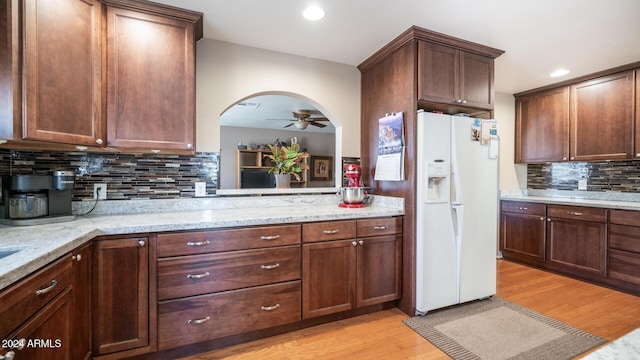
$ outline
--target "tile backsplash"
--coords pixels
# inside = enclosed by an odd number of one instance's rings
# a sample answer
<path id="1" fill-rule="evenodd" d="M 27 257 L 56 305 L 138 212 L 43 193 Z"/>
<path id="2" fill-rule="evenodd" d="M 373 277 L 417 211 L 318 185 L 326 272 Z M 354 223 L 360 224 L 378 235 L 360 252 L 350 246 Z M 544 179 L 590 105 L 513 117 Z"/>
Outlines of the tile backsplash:
<path id="1" fill-rule="evenodd" d="M 27 174 L 44 175 L 58 169 L 67 169 L 76 171 L 76 180 L 75 189 L 72 193 L 73 201 L 93 199 L 93 188 L 95 183 L 107 183 L 107 196 L 109 200 L 160 199 L 186 198 L 195 196 L 195 182 L 206 182 L 207 194 L 213 194 L 218 187 L 220 153 L 197 153 L 193 155 L 97 153 L 40 151 L 24 151 L 0 149 L 0 175 L 18 175 Z"/>
<path id="2" fill-rule="evenodd" d="M 578 190 L 578 180 L 587 180 L 587 191 L 606 192 L 640 193 L 640 161 L 631 160 L 626 161 L 584 162 L 571 162 L 536 164 L 527 164 L 527 189 Z"/>

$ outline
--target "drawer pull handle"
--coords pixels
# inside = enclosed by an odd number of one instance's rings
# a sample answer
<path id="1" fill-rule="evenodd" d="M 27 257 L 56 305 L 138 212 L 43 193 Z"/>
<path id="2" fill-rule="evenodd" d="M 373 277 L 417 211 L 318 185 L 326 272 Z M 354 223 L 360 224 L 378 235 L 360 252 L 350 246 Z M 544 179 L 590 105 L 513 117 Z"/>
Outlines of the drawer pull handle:
<path id="1" fill-rule="evenodd" d="M 187 245 L 190 246 L 204 246 L 210 244 L 210 241 L 206 240 L 208 241 L 196 242 L 187 242 Z"/>
<path id="2" fill-rule="evenodd" d="M 278 309 L 280 306 L 280 304 L 275 304 L 277 305 L 269 306 L 263 306 L 262 305 L 261 310 L 266 311 L 272 311 Z"/>
<path id="3" fill-rule="evenodd" d="M 383 225 L 385 226 L 374 226 L 374 229 L 377 230 L 385 230 L 389 228 L 389 226 L 387 225 Z"/>
<path id="4" fill-rule="evenodd" d="M 280 267 L 280 264 L 278 263 L 274 263 L 276 264 L 268 265 L 261 265 L 261 268 L 267 270 L 275 269 Z"/>
<path id="5" fill-rule="evenodd" d="M 280 235 L 272 235 L 270 236 L 261 236 L 261 239 L 264 240 L 276 240 L 280 238 Z"/>
<path id="6" fill-rule="evenodd" d="M 331 230 L 323 230 L 323 233 L 326 234 L 336 234 L 340 232 L 340 230 L 338 229 L 335 229 Z"/>
<path id="7" fill-rule="evenodd" d="M 204 272 L 206 273 L 196 274 L 189 274 L 185 276 L 189 279 L 200 279 L 206 277 L 207 277 L 211 274 L 208 272 Z"/>
<path id="8" fill-rule="evenodd" d="M 518 210 L 525 211 L 529 209 L 526 207 L 517 207 Z"/>
<path id="9" fill-rule="evenodd" d="M 59 283 L 55 280 L 52 280 L 49 286 L 43 289 L 38 290 L 34 293 L 37 295 L 42 295 L 48 293 L 54 289 L 57 285 Z"/>
<path id="10" fill-rule="evenodd" d="M 207 317 L 199 319 L 189 320 L 186 322 L 192 325 L 199 325 L 208 321 L 210 318 L 208 315 Z"/>
<path id="11" fill-rule="evenodd" d="M 568 216 L 569 215 L 581 216 L 584 215 L 580 212 L 567 211 Z"/>

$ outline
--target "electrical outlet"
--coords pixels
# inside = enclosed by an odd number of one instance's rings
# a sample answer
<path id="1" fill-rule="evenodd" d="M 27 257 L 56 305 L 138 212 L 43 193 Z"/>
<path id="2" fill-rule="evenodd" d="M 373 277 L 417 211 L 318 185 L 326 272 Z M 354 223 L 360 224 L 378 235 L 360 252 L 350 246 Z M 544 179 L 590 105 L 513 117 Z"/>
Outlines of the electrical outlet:
<path id="1" fill-rule="evenodd" d="M 206 182 L 196 182 L 195 185 L 195 196 L 198 197 L 202 197 L 207 195 L 206 186 Z"/>
<path id="2" fill-rule="evenodd" d="M 103 183 L 96 183 L 95 185 L 94 183 L 93 198 L 95 200 L 106 200 L 107 196 L 107 184 Z"/>
<path id="3" fill-rule="evenodd" d="M 583 179 L 579 180 L 578 181 L 578 190 L 587 190 L 587 180 Z"/>

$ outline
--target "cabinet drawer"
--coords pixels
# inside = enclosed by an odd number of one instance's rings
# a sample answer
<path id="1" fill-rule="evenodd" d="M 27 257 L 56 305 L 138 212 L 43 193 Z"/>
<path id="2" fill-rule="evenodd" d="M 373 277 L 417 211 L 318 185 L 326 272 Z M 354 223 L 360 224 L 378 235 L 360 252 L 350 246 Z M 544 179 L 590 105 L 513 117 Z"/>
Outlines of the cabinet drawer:
<path id="1" fill-rule="evenodd" d="M 611 224 L 615 224 L 635 226 L 640 226 L 640 211 L 616 210 L 609 210 L 609 221 Z"/>
<path id="2" fill-rule="evenodd" d="M 301 285 L 299 280 L 286 283 L 271 285 L 175 300 L 160 302 L 158 308 L 158 348 L 162 350 L 222 337 L 281 325 L 301 321 Z"/>
<path id="3" fill-rule="evenodd" d="M 157 251 L 158 257 L 164 257 L 207 253 L 260 248 L 287 245 L 300 244 L 301 240 L 301 229 L 300 225 L 289 225 L 285 226 L 278 226 L 217 230 L 198 232 L 185 232 L 165 234 L 158 234 L 158 240 Z"/>
<path id="4" fill-rule="evenodd" d="M 506 212 L 518 213 L 534 215 L 545 216 L 546 212 L 546 204 L 535 203 L 523 202 L 501 201 L 501 211 Z"/>
<path id="5" fill-rule="evenodd" d="M 348 220 L 346 221 L 333 221 L 313 223 L 306 223 L 302 225 L 303 237 L 303 242 L 315 242 L 333 240 L 355 238 L 356 236 L 356 220 Z"/>
<path id="6" fill-rule="evenodd" d="M 21 324 L 42 308 L 51 300 L 71 285 L 72 273 L 72 263 L 70 257 L 64 256 L 63 258 L 37 272 L 8 289 L 0 294 L 0 339 L 4 339 L 11 331 L 16 329 Z"/>
<path id="7" fill-rule="evenodd" d="M 402 217 L 390 217 L 386 218 L 378 218 L 357 220 L 357 238 L 363 237 L 383 235 L 399 234 L 403 232 L 402 225 Z"/>
<path id="8" fill-rule="evenodd" d="M 162 300 L 236 289 L 253 286 L 300 279 L 301 257 L 301 251 L 300 246 L 290 246 L 286 247 L 238 251 L 214 254 L 196 255 L 183 257 L 158 260 L 158 299 Z"/>
<path id="9" fill-rule="evenodd" d="M 608 274 L 610 278 L 621 280 L 640 285 L 640 254 L 614 250 L 609 250 L 609 255 Z"/>
<path id="10" fill-rule="evenodd" d="M 616 225 L 609 225 L 609 248 L 632 252 L 640 253 L 640 227 L 636 227 Z"/>
<path id="11" fill-rule="evenodd" d="M 607 209 L 600 208 L 567 206 L 551 205 L 547 205 L 547 213 L 548 217 L 562 218 L 576 220 L 598 222 L 607 222 Z"/>

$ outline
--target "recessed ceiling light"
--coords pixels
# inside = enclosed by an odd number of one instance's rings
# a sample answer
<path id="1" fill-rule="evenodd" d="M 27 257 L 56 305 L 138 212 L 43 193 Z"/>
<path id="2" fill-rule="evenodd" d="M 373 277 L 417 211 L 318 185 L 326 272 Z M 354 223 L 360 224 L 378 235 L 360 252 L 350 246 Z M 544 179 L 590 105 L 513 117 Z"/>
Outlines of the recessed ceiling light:
<path id="1" fill-rule="evenodd" d="M 549 75 L 552 77 L 558 77 L 562 76 L 567 75 L 570 71 L 566 69 L 558 69 L 556 70 Z"/>
<path id="2" fill-rule="evenodd" d="M 308 20 L 314 21 L 322 19 L 325 15 L 325 11 L 319 7 L 313 5 L 308 7 L 303 11 L 303 16 Z"/>

